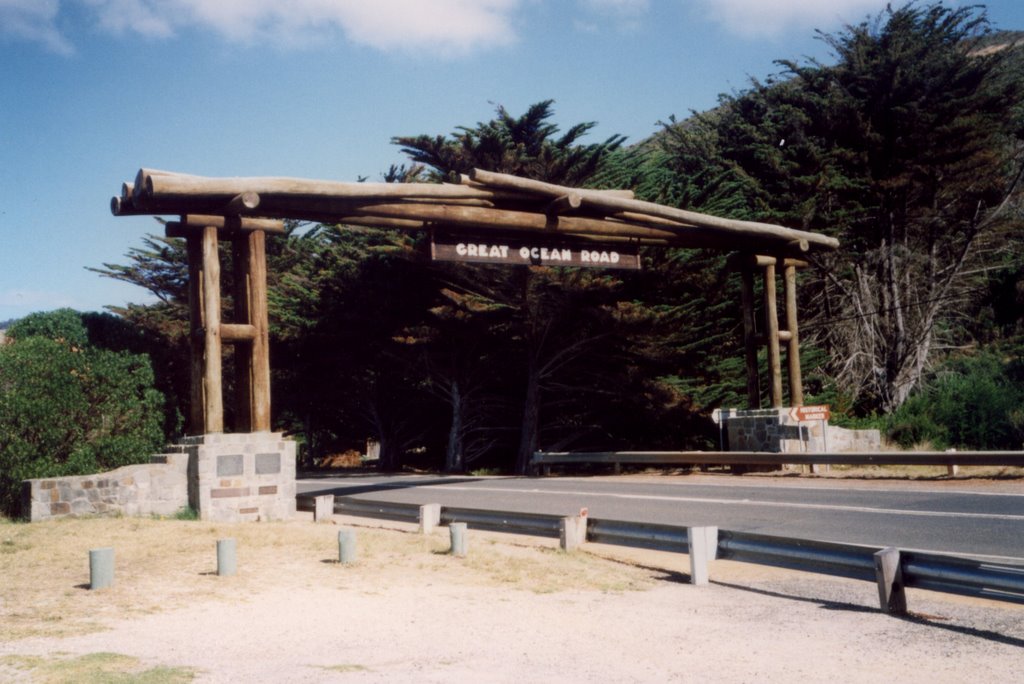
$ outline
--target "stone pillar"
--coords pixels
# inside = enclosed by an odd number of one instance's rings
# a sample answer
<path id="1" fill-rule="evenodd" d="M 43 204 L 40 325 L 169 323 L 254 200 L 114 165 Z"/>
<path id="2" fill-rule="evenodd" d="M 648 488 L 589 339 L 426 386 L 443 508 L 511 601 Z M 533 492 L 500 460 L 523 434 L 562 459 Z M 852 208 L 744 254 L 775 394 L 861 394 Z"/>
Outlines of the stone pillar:
<path id="1" fill-rule="evenodd" d="M 188 473 L 190 505 L 198 512 L 200 519 L 221 522 L 284 520 L 291 518 L 296 510 L 295 462 L 296 446 L 293 440 L 286 439 L 279 433 L 208 434 L 186 438 L 184 445 L 189 455 Z"/>

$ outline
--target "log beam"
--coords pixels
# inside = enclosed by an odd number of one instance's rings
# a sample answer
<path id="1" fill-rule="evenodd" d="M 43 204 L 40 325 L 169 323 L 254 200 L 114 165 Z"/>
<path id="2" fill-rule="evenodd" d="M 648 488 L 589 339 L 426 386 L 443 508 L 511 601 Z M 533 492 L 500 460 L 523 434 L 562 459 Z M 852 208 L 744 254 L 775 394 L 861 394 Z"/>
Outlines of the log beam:
<path id="1" fill-rule="evenodd" d="M 643 201 L 618 198 L 578 189 L 570 189 L 565 187 L 504 174 L 474 169 L 470 175 L 471 179 L 488 186 L 532 192 L 556 198 L 572 191 L 580 193 L 585 206 L 599 208 L 610 212 L 635 212 L 672 220 L 700 227 L 713 228 L 724 233 L 748 237 L 771 237 L 789 244 L 795 241 L 798 246 L 806 239 L 808 247 L 812 244 L 831 249 L 838 248 L 838 240 L 824 235 L 792 229 L 770 224 L 721 218 Z"/>
<path id="2" fill-rule="evenodd" d="M 239 218 L 227 218 L 222 216 L 187 214 L 180 217 L 180 221 L 171 221 L 166 224 L 166 231 L 169 237 L 186 237 L 190 231 L 200 231 L 209 225 L 227 233 L 235 231 L 245 232 L 260 231 L 275 234 L 285 234 L 284 222 L 280 220 L 244 217 Z M 228 239 L 227 235 L 222 239 Z"/>
<path id="3" fill-rule="evenodd" d="M 250 213 L 258 209 L 261 201 L 259 194 L 251 191 L 247 191 L 237 195 L 226 204 L 223 213 L 226 215 L 240 215 L 244 213 Z"/>
<path id="4" fill-rule="evenodd" d="M 238 323 L 229 324 L 227 323 L 222 323 L 220 329 L 221 339 L 223 343 L 251 342 L 256 336 L 257 332 L 255 326 L 250 324 Z M 236 304 L 236 318 L 238 315 L 237 311 L 238 307 Z"/>
<path id="5" fill-rule="evenodd" d="M 790 331 L 780 328 L 777 333 L 777 340 L 781 343 L 789 343 L 792 338 Z M 769 339 L 767 334 L 760 334 L 755 337 L 756 343 L 760 346 L 765 346 L 769 344 Z"/>
<path id="6" fill-rule="evenodd" d="M 546 215 L 550 217 L 556 216 L 578 210 L 582 204 L 582 197 L 577 193 L 570 193 L 555 199 L 548 204 L 545 211 Z"/>
<path id="7" fill-rule="evenodd" d="M 503 229 L 551 231 L 554 216 L 559 216 L 557 231 L 622 237 L 664 239 L 680 246 L 726 249 L 742 246 L 745 250 L 778 252 L 795 256 L 812 249 L 835 249 L 839 243 L 829 236 L 763 223 L 727 219 L 632 199 L 628 193 L 572 188 L 478 170 L 463 184 L 432 184 L 346 183 L 286 178 L 207 178 L 142 169 L 133 183 L 124 185 L 122 197 L 111 200 L 115 215 L 156 214 L 258 214 L 270 218 L 287 218 L 336 223 L 347 217 L 360 217 L 370 224 L 375 217 L 385 221 L 421 221 L 425 225 L 449 221 L 468 228 L 472 222 Z M 455 217 L 442 217 L 428 209 L 431 204 L 435 210 L 455 212 Z M 531 220 L 507 221 L 509 215 L 531 216 Z M 458 214 L 458 210 L 476 210 L 477 214 Z M 570 217 L 577 223 L 565 225 Z M 463 203 L 495 206 L 467 206 Z M 575 197 L 581 198 L 577 209 Z"/>

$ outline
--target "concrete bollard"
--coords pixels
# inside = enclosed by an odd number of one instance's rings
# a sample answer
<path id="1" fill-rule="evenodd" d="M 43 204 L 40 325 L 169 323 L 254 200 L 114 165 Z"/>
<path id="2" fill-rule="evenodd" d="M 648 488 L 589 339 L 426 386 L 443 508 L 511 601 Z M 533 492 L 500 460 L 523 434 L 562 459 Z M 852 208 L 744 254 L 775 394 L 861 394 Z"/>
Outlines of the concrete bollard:
<path id="1" fill-rule="evenodd" d="M 441 507 L 440 504 L 426 504 L 419 507 L 419 534 L 424 535 L 431 534 L 440 524 Z"/>
<path id="2" fill-rule="evenodd" d="M 90 584 L 89 589 L 94 590 L 108 588 L 113 585 L 114 579 L 114 548 L 102 548 L 89 550 Z"/>
<path id="3" fill-rule="evenodd" d="M 236 574 L 237 567 L 236 552 L 236 540 L 232 538 L 217 540 L 217 576 L 231 576 Z"/>
<path id="4" fill-rule="evenodd" d="M 354 530 L 349 529 L 339 530 L 338 537 L 339 553 L 338 562 L 342 564 L 351 564 L 356 562 L 357 556 L 356 534 Z"/>
<path id="5" fill-rule="evenodd" d="M 330 521 L 334 513 L 334 495 L 323 495 L 314 497 L 314 522 Z"/>
<path id="6" fill-rule="evenodd" d="M 449 525 L 451 542 L 451 547 L 450 554 L 458 557 L 465 557 L 468 551 L 467 528 L 467 523 L 454 522 Z"/>
<path id="7" fill-rule="evenodd" d="M 881 610 L 892 615 L 907 615 L 907 601 L 903 583 L 900 559 L 900 551 L 892 546 L 879 551 L 874 554 L 874 560 L 880 605 Z"/>
<path id="8" fill-rule="evenodd" d="M 707 527 L 693 527 L 687 528 L 688 551 L 690 558 L 691 569 L 690 574 L 690 583 L 699 586 L 707 585 L 709 581 L 708 563 L 716 558 L 718 541 L 718 528 L 713 526 Z"/>
<path id="9" fill-rule="evenodd" d="M 581 546 L 586 540 L 587 530 L 587 509 L 583 508 L 579 515 L 565 517 L 560 520 L 559 530 L 560 532 L 560 548 L 564 551 L 570 552 L 575 550 Z"/>

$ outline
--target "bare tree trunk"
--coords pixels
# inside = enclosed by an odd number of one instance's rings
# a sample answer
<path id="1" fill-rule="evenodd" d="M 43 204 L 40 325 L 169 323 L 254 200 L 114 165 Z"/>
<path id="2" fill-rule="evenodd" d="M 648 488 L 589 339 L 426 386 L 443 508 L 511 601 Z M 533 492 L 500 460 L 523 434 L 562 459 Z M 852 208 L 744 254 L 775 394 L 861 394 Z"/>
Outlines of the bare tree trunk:
<path id="1" fill-rule="evenodd" d="M 464 414 L 463 398 L 457 381 L 452 381 L 451 386 L 450 401 L 452 409 L 452 416 L 446 453 L 445 466 L 445 472 L 461 472 L 465 469 L 464 450 L 464 432 L 463 428 Z"/>
<path id="2" fill-rule="evenodd" d="M 516 464 L 516 473 L 520 475 L 529 474 L 529 468 L 532 457 L 538 446 L 540 387 L 539 369 L 533 354 L 531 354 L 528 363 L 520 441 Z"/>
<path id="3" fill-rule="evenodd" d="M 398 470 L 400 463 L 400 450 L 397 440 L 389 436 L 382 435 L 380 439 L 380 450 L 379 469 L 383 471 L 394 471 Z"/>

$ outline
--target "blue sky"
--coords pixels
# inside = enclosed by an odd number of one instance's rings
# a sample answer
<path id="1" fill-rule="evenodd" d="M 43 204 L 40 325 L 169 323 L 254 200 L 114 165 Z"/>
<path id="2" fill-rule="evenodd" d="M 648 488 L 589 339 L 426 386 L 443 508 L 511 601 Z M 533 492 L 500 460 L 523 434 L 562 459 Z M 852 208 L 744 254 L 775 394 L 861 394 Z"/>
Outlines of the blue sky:
<path id="1" fill-rule="evenodd" d="M 530 103 L 554 98 L 557 123 L 564 128 L 582 121 L 597 121 L 591 141 L 622 133 L 635 143 L 657 130 L 657 121 L 713 106 L 719 93 L 743 89 L 750 78 L 774 74 L 776 58 L 829 57 L 814 29 L 834 32 L 885 7 L 883 0 L 289 0 L 0 0 L 0 321 L 63 306 L 86 310 L 151 300 L 145 291 L 87 271 L 106 262 L 124 263 L 124 253 L 160 227 L 149 217 L 115 218 L 109 214 L 109 199 L 142 166 L 210 176 L 268 175 L 344 180 L 377 179 L 391 164 L 405 161 L 390 139 L 394 135 L 441 134 L 491 118 L 498 103 L 519 115 Z M 1024 29 L 1024 1 L 995 0 L 987 3 L 989 17 L 998 29 Z"/>

